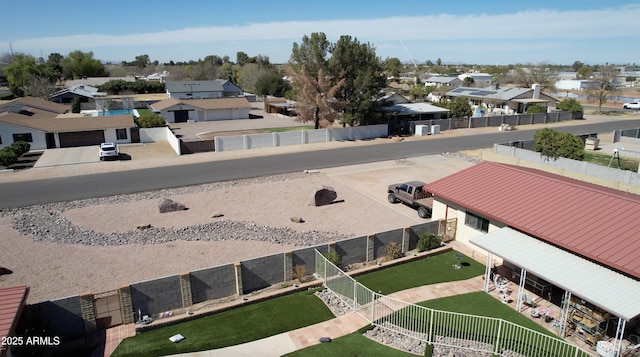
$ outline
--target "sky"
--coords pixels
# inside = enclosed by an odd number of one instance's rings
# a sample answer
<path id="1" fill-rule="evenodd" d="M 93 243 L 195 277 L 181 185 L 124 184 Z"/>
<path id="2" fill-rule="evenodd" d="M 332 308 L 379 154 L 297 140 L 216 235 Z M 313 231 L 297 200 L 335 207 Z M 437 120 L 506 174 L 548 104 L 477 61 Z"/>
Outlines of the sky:
<path id="1" fill-rule="evenodd" d="M 597 0 L 485 1 L 469 0 L 430 1 L 326 0 L 319 1 L 293 0 L 256 1 L 252 0 L 194 0 L 187 2 L 159 0 L 116 0 L 73 3 L 45 0 L 0 0 L 0 55 L 8 53 L 23 53 L 46 58 L 51 52 L 66 55 L 73 51 L 93 52 L 94 58 L 106 62 L 134 61 L 136 56 L 145 54 L 161 63 L 203 59 L 209 55 L 227 56 L 235 62 L 237 52 L 242 51 L 251 56 L 268 56 L 272 63 L 283 63 L 289 60 L 293 43 L 314 32 L 324 32 L 331 42 L 335 42 L 343 35 L 348 35 L 363 43 L 371 43 L 380 59 L 395 57 L 406 63 L 434 62 L 500 65 L 523 63 L 572 65 L 576 60 L 589 64 L 617 64 L 640 63 L 640 1 Z"/>

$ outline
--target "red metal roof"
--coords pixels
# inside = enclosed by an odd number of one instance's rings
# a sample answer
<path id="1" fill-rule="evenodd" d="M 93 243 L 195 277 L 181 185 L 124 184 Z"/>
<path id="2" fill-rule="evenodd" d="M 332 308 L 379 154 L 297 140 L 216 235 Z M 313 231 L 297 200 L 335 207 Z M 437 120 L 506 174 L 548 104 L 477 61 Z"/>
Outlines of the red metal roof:
<path id="1" fill-rule="evenodd" d="M 529 168 L 489 162 L 484 162 L 426 185 L 426 190 L 434 194 L 436 200 L 443 199 L 464 207 L 482 216 L 497 221 L 634 277 L 640 279 L 640 196 Z"/>
<path id="2" fill-rule="evenodd" d="M 0 289 L 0 339 L 5 336 L 9 336 L 14 330 L 27 298 L 29 290 L 29 288 L 25 286 L 19 286 Z M 0 356 L 4 356 L 6 352 L 4 349 L 0 348 Z"/>

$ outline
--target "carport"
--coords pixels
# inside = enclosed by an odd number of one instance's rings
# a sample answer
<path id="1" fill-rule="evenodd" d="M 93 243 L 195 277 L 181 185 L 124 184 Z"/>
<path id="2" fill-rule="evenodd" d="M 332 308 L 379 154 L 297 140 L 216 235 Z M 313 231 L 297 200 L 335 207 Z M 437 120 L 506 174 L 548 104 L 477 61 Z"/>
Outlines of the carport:
<path id="1" fill-rule="evenodd" d="M 520 311 L 523 300 L 523 292 L 528 272 L 564 290 L 564 293 L 559 335 L 564 337 L 570 313 L 572 295 L 616 316 L 617 320 L 616 331 L 613 342 L 613 356 L 619 356 L 627 322 L 640 316 L 640 305 L 637 300 L 640 295 L 640 282 L 615 271 L 510 228 L 506 227 L 470 240 L 471 243 L 489 252 L 487 260 L 485 276 L 485 291 L 488 292 L 490 271 L 494 254 L 504 260 L 521 268 L 520 287 L 515 308 Z"/>

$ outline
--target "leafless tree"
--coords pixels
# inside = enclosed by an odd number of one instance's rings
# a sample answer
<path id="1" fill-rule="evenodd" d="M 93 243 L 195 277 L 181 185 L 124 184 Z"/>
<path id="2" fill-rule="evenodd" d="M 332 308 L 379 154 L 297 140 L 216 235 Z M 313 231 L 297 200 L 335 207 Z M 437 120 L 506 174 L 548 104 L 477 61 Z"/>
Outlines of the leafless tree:
<path id="1" fill-rule="evenodd" d="M 555 76 L 553 72 L 549 70 L 549 65 L 545 61 L 536 65 L 532 64 L 526 64 L 515 68 L 513 74 L 513 82 L 525 88 L 531 88 L 533 84 L 540 84 L 542 89 L 553 89 L 555 82 Z"/>
<path id="2" fill-rule="evenodd" d="M 608 66 L 604 67 L 600 67 L 600 71 L 593 73 L 593 87 L 586 89 L 587 100 L 590 102 L 598 102 L 598 113 L 601 113 L 602 105 L 609 99 L 617 95 L 620 90 L 618 86 L 617 87 L 615 81 L 617 74 L 617 72 L 613 66 Z"/>
<path id="3" fill-rule="evenodd" d="M 306 65 L 296 66 L 286 65 L 284 68 L 285 73 L 290 76 L 292 84 L 296 91 L 296 110 L 298 114 L 298 118 L 303 122 L 313 121 L 316 129 L 329 126 L 335 121 L 340 105 L 335 98 L 335 94 L 345 81 L 344 77 L 336 83 L 332 85 L 332 77 L 328 75 L 320 68 L 315 75 L 308 72 Z"/>
<path id="4" fill-rule="evenodd" d="M 56 92 L 56 88 L 54 83 L 52 83 L 50 79 L 45 77 L 31 74 L 29 77 L 29 79 L 23 88 L 24 94 L 46 100 L 48 100 L 50 95 Z"/>

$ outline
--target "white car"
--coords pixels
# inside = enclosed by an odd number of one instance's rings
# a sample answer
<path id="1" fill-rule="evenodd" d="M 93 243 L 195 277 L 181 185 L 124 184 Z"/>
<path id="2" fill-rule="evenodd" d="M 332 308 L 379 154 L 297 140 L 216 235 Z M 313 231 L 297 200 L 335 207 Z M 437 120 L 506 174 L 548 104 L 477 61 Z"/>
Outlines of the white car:
<path id="1" fill-rule="evenodd" d="M 626 109 L 632 109 L 639 110 L 640 108 L 640 100 L 635 100 L 631 102 L 623 104 L 623 108 Z"/>
<path id="2" fill-rule="evenodd" d="M 114 143 L 108 142 L 110 143 L 104 143 L 100 144 L 99 153 L 99 157 L 101 161 L 107 159 L 117 159 L 119 158 L 119 154 L 116 146 Z"/>

